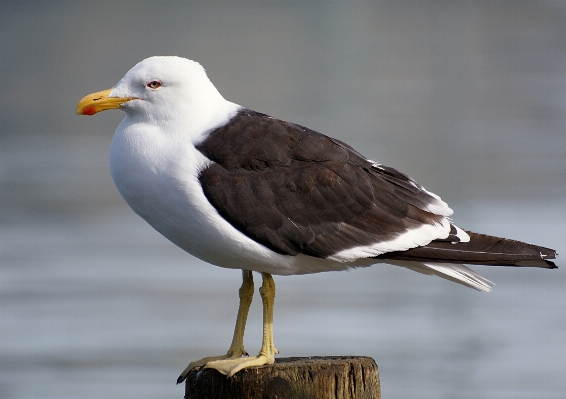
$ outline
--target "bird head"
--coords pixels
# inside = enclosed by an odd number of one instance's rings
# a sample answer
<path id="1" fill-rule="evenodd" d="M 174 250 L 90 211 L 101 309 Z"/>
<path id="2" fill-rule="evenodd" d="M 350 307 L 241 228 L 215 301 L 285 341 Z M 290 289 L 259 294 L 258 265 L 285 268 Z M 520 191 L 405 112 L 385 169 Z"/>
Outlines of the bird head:
<path id="1" fill-rule="evenodd" d="M 208 78 L 204 69 L 199 63 L 183 58 L 172 56 L 157 56 L 143 60 L 126 73 L 123 77 L 113 88 L 87 95 L 80 100 L 75 111 L 80 115 L 93 115 L 99 112 L 111 109 L 121 109 L 131 116 L 135 115 L 162 121 L 170 116 L 177 118 L 181 116 L 197 121 L 210 114 L 214 114 L 216 109 L 226 102 Z"/>

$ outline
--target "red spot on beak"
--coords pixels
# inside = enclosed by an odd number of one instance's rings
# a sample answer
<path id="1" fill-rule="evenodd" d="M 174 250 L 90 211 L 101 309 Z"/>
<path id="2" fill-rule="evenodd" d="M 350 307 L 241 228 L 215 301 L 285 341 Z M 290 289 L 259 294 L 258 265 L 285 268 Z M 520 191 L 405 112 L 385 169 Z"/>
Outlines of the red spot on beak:
<path id="1" fill-rule="evenodd" d="M 92 115 L 96 114 L 96 110 L 94 106 L 88 106 L 84 108 L 82 113 L 84 114 L 82 115 Z"/>

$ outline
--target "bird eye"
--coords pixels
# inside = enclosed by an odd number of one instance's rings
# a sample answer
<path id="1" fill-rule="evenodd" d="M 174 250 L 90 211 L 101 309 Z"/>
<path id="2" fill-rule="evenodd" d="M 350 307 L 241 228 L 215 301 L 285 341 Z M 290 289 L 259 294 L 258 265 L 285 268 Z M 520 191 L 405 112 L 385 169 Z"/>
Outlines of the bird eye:
<path id="1" fill-rule="evenodd" d="M 155 80 L 146 84 L 147 87 L 151 89 L 155 90 L 161 87 L 161 82 Z"/>

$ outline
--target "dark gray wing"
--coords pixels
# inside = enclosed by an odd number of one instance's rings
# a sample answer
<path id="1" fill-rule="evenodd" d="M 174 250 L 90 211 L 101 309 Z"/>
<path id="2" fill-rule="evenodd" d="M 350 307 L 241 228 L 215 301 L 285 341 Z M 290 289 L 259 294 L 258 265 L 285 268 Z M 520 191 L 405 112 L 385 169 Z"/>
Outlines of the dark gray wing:
<path id="1" fill-rule="evenodd" d="M 199 179 L 205 195 L 222 217 L 247 236 L 280 254 L 294 255 L 303 254 L 325 258 L 343 250 L 392 240 L 424 224 L 437 224 L 446 214 L 435 214 L 433 209 L 449 210 L 444 203 L 417 184 L 409 177 L 391 168 L 372 163 L 346 144 L 301 126 L 276 119 L 244 108 L 227 125 L 212 131 L 196 148 L 213 162 L 201 172 Z"/>

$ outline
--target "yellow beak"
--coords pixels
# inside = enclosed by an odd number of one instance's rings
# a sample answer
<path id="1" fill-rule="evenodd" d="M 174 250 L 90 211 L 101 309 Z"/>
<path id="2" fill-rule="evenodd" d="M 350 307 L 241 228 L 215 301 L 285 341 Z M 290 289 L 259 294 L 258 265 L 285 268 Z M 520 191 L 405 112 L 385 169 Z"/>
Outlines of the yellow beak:
<path id="1" fill-rule="evenodd" d="M 124 103 L 137 98 L 133 97 L 108 97 L 108 94 L 113 90 L 111 89 L 106 90 L 90 94 L 82 98 L 77 105 L 76 114 L 81 115 L 93 115 L 99 112 L 111 109 L 116 109 L 121 107 Z"/>

